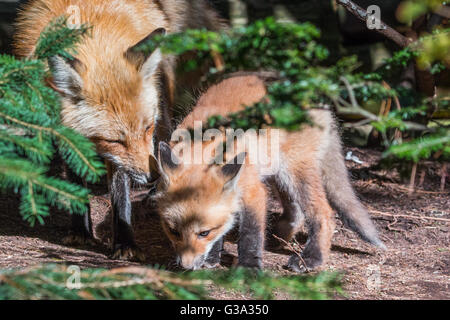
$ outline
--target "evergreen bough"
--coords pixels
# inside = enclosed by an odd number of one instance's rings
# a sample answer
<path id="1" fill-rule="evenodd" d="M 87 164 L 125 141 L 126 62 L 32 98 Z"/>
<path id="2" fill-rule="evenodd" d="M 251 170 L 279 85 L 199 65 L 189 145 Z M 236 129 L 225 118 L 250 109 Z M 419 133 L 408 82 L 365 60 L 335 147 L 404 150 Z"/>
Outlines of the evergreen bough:
<path id="1" fill-rule="evenodd" d="M 276 275 L 272 273 L 241 268 L 222 270 L 204 270 L 180 273 L 175 273 L 156 268 L 138 267 L 128 267 L 110 270 L 102 269 L 86 269 L 77 274 L 66 266 L 54 264 L 20 270 L 0 271 L 0 300 L 21 299 L 41 300 L 45 299 L 58 300 L 79 300 L 83 299 L 110 300 L 125 299 L 129 300 L 142 299 L 185 299 L 189 300 L 210 299 L 210 290 L 220 288 L 249 295 L 257 299 L 274 299 L 279 292 L 294 299 L 327 299 L 336 293 L 342 293 L 340 286 L 340 276 L 335 273 L 323 273 L 316 275 L 300 276 L 296 275 L 286 276 Z"/>
<path id="2" fill-rule="evenodd" d="M 89 199 L 89 191 L 81 186 L 50 175 L 49 168 L 57 154 L 73 172 L 88 182 L 97 182 L 104 173 L 103 165 L 100 161 L 91 142 L 71 129 L 62 125 L 60 115 L 61 108 L 59 96 L 46 85 L 46 80 L 51 76 L 48 70 L 46 59 L 55 55 L 59 55 L 67 59 L 71 58 L 78 40 L 88 32 L 89 28 L 84 26 L 79 29 L 69 29 L 64 18 L 58 18 L 46 28 L 39 39 L 34 56 L 29 59 L 20 60 L 8 55 L 0 55 L 0 189 L 4 192 L 13 192 L 21 195 L 20 214 L 33 226 L 37 221 L 43 225 L 45 215 L 49 215 L 50 205 L 74 214 L 82 214 L 86 212 Z"/>

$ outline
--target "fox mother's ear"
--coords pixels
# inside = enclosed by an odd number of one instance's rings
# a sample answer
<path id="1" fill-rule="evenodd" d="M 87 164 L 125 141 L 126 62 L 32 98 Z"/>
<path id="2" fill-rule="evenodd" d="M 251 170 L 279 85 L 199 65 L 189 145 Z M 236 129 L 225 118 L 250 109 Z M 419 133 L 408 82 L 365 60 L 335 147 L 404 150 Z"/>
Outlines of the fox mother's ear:
<path id="1" fill-rule="evenodd" d="M 162 60 L 162 56 L 161 52 L 159 48 L 155 49 L 153 52 L 145 53 L 139 51 L 138 48 L 156 36 L 163 36 L 166 34 L 166 30 L 163 28 L 158 28 L 153 31 L 146 37 L 142 40 L 128 49 L 125 53 L 125 57 L 130 61 L 135 64 L 140 71 L 144 78 L 148 78 L 154 74 Z"/>
<path id="2" fill-rule="evenodd" d="M 50 57 L 48 59 L 49 66 L 53 76 L 53 78 L 47 81 L 50 86 L 51 87 L 65 97 L 76 100 L 81 100 L 81 93 L 83 82 L 78 72 L 83 66 L 82 62 L 75 58 L 71 60 L 66 60 L 57 54 L 56 56 Z"/>
<path id="3" fill-rule="evenodd" d="M 234 190 L 236 187 L 239 180 L 242 169 L 243 164 L 244 164 L 247 153 L 243 152 L 238 154 L 234 159 L 226 164 L 221 168 L 221 172 L 226 182 L 225 183 L 223 189 L 225 191 Z"/>

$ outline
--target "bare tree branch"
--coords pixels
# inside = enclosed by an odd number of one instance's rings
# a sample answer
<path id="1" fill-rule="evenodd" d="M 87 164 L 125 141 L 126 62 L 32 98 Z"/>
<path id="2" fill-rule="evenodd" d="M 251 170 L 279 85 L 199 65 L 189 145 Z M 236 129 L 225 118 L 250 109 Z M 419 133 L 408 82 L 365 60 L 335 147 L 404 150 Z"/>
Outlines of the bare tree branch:
<path id="1" fill-rule="evenodd" d="M 380 21 L 381 28 L 373 30 L 383 35 L 388 38 L 394 42 L 399 46 L 403 48 L 408 46 L 410 44 L 411 40 L 410 40 L 386 24 L 382 21 Z M 336 2 L 346 8 L 346 10 L 353 14 L 355 16 L 362 21 L 366 22 L 369 17 L 367 11 L 362 8 L 349 0 L 336 0 Z"/>
<path id="2" fill-rule="evenodd" d="M 442 17 L 447 18 L 445 19 L 450 19 L 450 8 L 444 5 L 443 5 L 436 11 L 434 13 L 441 16 Z"/>

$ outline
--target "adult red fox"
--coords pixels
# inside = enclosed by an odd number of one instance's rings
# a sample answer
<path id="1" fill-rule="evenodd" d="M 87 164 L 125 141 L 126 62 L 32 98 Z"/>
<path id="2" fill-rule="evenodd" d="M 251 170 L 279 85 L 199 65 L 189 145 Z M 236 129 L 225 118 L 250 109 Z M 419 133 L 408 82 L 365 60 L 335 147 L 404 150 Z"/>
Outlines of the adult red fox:
<path id="1" fill-rule="evenodd" d="M 70 16 L 71 23 L 92 25 L 90 35 L 83 38 L 77 47 L 77 53 L 74 60 L 68 61 L 59 56 L 49 58 L 49 66 L 53 74 L 52 87 L 61 94 L 63 123 L 89 138 L 96 144 L 97 150 L 107 161 L 112 186 L 114 210 L 114 256 L 120 258 L 142 258 L 134 242 L 127 196 L 130 182 L 129 177 L 138 184 L 145 184 L 150 178 L 149 156 L 155 154 L 154 141 L 165 140 L 170 134 L 169 110 L 173 101 L 174 84 L 173 57 L 163 57 L 158 49 L 148 55 L 136 54 L 133 48 L 157 33 L 178 32 L 188 28 L 203 28 L 216 29 L 221 27 L 220 20 L 204 0 L 48 0 L 31 0 L 24 6 L 18 17 L 15 44 L 15 51 L 18 56 L 29 57 L 33 55 L 37 41 L 42 31 L 51 21 L 60 16 Z M 92 233 L 89 216 L 81 217 L 74 215 L 74 226 L 77 226 L 74 239 L 92 237 Z"/>
<path id="2" fill-rule="evenodd" d="M 274 165 L 274 170 L 269 173 L 262 171 L 260 165 L 249 161 L 248 147 L 232 149 L 226 156 L 228 162 L 223 166 L 212 163 L 219 152 L 211 154 L 211 158 L 203 163 L 192 163 L 190 157 L 174 150 L 184 142 L 173 143 L 173 149 L 164 142 L 160 143 L 159 154 L 161 179 L 154 197 L 164 230 L 174 246 L 180 265 L 188 270 L 218 264 L 224 236 L 239 220 L 238 261 L 240 266 L 261 268 L 266 224 L 267 184 L 273 184 L 280 194 L 284 211 L 275 231 L 278 235 L 288 241 L 295 235 L 305 219 L 309 233 L 308 240 L 302 255 L 308 269 L 317 268 L 327 260 L 334 228 L 333 211 L 329 203 L 336 209 L 345 223 L 365 240 L 385 249 L 367 212 L 354 194 L 350 183 L 342 154 L 341 143 L 330 111 L 316 109 L 308 112 L 315 125 L 304 125 L 300 131 L 291 132 L 279 130 L 279 154 L 267 153 Z M 190 115 L 180 124 L 179 128 L 193 128 L 196 120 L 204 122 L 212 115 L 219 114 L 223 116 L 259 101 L 267 94 L 264 82 L 255 76 L 231 77 L 212 87 L 203 95 Z M 303 271 L 297 256 L 293 255 L 288 263 L 295 271 Z M 257 140 L 263 139 L 262 135 L 274 137 L 276 129 L 268 129 L 266 133 L 258 135 Z M 240 157 L 247 159 L 244 164 L 235 160 Z M 214 142 L 201 142 L 206 147 Z"/>

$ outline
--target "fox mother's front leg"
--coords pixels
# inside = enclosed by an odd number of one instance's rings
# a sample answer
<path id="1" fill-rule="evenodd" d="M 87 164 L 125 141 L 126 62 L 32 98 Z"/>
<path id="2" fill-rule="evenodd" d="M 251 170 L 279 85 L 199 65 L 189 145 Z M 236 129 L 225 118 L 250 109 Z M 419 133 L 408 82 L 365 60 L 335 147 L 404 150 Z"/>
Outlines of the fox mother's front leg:
<path id="1" fill-rule="evenodd" d="M 63 244 L 70 245 L 83 246 L 87 244 L 90 245 L 95 245 L 96 243 L 93 235 L 91 215 L 91 206 L 89 203 L 87 212 L 81 215 L 79 214 L 71 214 L 71 229 L 68 235 L 63 238 Z M 87 188 L 87 184 L 86 180 L 81 178 L 77 175 L 76 175 L 65 163 L 63 167 L 66 174 L 68 181 L 78 184 L 80 184 Z"/>
<path id="2" fill-rule="evenodd" d="M 113 243 L 112 247 L 113 251 L 112 258 L 138 261 L 142 262 L 145 261 L 145 256 L 136 244 L 132 224 L 132 208 L 130 194 L 131 187 L 130 184 L 130 178 L 127 173 L 119 169 L 113 175 L 111 181 L 111 188 L 110 188 L 112 208 L 112 217 Z"/>

